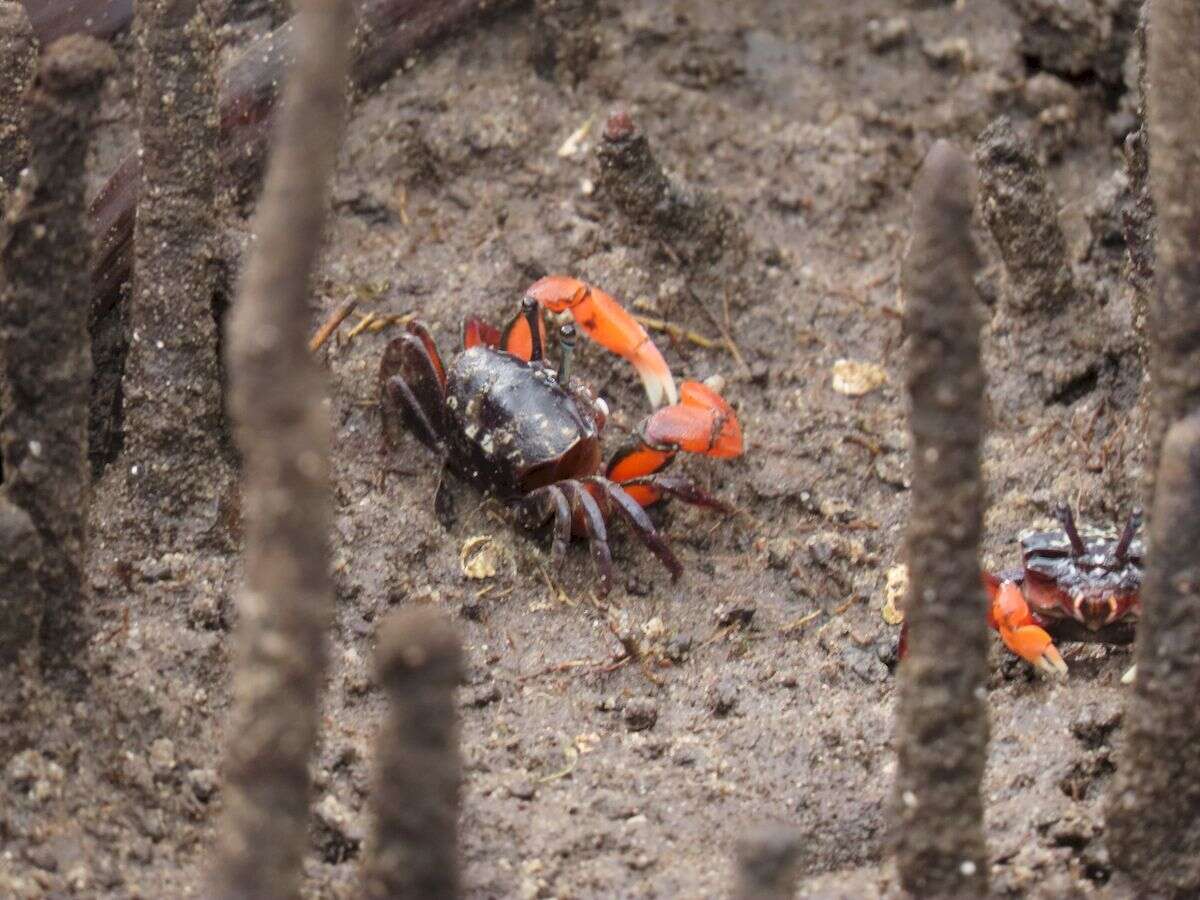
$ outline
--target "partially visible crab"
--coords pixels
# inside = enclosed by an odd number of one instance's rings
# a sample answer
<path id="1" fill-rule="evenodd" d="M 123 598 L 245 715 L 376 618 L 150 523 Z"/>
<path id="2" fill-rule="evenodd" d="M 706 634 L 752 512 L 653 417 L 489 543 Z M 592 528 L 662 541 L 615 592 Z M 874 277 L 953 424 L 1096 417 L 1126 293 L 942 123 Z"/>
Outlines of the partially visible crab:
<path id="1" fill-rule="evenodd" d="M 1009 649 L 1047 675 L 1064 675 L 1068 668 L 1053 641 L 1069 641 L 1126 644 L 1133 642 L 1135 622 L 1139 619 L 1144 547 L 1136 535 L 1142 521 L 1142 512 L 1134 510 L 1120 535 L 1114 530 L 1087 526 L 1078 530 L 1071 509 L 1064 504 L 1055 510 L 1062 529 L 1026 531 L 1018 538 L 1022 553 L 1022 568 L 995 573 L 984 571 L 981 578 L 989 599 L 988 622 Z M 903 623 L 898 654 L 902 658 L 906 655 L 908 622 Z"/>
<path id="2" fill-rule="evenodd" d="M 725 506 L 684 478 L 663 473 L 680 450 L 720 458 L 736 457 L 742 453 L 741 429 L 733 410 L 713 388 L 697 382 L 683 382 L 678 392 L 666 363 L 640 324 L 608 294 L 573 278 L 552 275 L 528 288 L 521 309 L 502 332 L 471 316 L 463 322 L 464 351 L 445 367 L 429 332 L 417 321 L 387 346 L 378 372 L 386 442 L 393 443 L 397 417 L 459 477 L 506 502 L 529 528 L 554 520 L 553 558 L 560 559 L 572 534 L 588 536 L 600 575 L 600 589 L 606 593 L 612 581 L 606 522 L 614 514 L 621 516 L 676 578 L 683 569 L 642 508 L 670 495 L 689 503 L 725 510 Z M 582 332 L 635 365 L 656 411 L 643 422 L 603 467 L 599 440 L 609 412 L 605 403 L 569 371 L 576 329 L 568 323 L 561 330 L 562 359 L 556 370 L 545 358 L 546 331 L 541 308 L 570 312 Z"/>
<path id="3" fill-rule="evenodd" d="M 1052 641 L 1063 640 L 1124 644 L 1131 643 L 1140 610 L 1144 547 L 1136 535 L 1142 520 L 1142 512 L 1134 510 L 1120 535 L 1114 530 L 1089 527 L 1078 529 L 1069 506 L 1064 505 L 1055 510 L 1062 529 L 1025 532 L 1020 538 L 1024 568 L 995 574 L 985 572 L 982 578 L 990 599 L 989 622 L 1012 651 L 1047 674 L 1065 674 L 1068 667 Z"/>

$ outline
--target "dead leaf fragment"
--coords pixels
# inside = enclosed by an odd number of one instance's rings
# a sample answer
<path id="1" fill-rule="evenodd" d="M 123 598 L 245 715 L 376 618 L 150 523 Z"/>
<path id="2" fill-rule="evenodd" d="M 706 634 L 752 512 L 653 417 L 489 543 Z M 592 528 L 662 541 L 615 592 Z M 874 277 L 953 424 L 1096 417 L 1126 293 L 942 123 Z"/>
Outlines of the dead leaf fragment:
<path id="1" fill-rule="evenodd" d="M 832 386 L 835 391 L 846 396 L 861 397 L 879 388 L 888 382 L 886 372 L 877 364 L 846 359 L 840 359 L 832 366 Z"/>
<path id="2" fill-rule="evenodd" d="M 908 587 L 908 571 L 905 563 L 891 567 L 887 573 L 886 579 L 885 600 L 882 609 L 882 616 L 885 622 L 890 625 L 900 625 L 904 620 L 903 600 Z"/>
<path id="3" fill-rule="evenodd" d="M 464 576 L 470 579 L 479 580 L 494 577 L 502 560 L 502 550 L 491 535 L 479 535 L 466 539 L 460 551 L 460 568 Z"/>

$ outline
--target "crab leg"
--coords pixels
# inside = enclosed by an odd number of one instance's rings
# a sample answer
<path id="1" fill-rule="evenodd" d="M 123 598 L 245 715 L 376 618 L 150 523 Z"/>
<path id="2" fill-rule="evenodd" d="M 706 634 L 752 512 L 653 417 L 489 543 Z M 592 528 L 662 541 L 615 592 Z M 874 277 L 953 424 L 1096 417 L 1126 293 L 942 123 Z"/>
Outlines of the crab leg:
<path id="1" fill-rule="evenodd" d="M 1035 623 L 1020 585 L 1011 580 L 1005 580 L 995 589 L 989 614 L 989 622 L 999 633 L 1002 640 L 1009 649 L 1046 675 L 1066 675 L 1067 666 L 1048 633 Z"/>
<path id="2" fill-rule="evenodd" d="M 663 564 L 670 572 L 674 580 L 682 574 L 683 568 L 664 539 L 660 537 L 644 510 L 620 485 L 600 476 L 590 476 L 585 482 L 599 487 L 646 546 Z"/>
<path id="3" fill-rule="evenodd" d="M 720 458 L 731 458 L 741 455 L 743 448 L 741 429 L 734 411 L 718 393 L 698 382 L 684 382 L 681 387 L 679 403 L 658 410 L 644 422 L 637 437 L 614 455 L 605 475 L 616 483 L 625 484 L 638 480 L 627 490 L 643 506 L 656 502 L 664 492 L 683 486 L 672 482 L 657 485 L 643 479 L 664 469 L 680 451 Z"/>
<path id="4" fill-rule="evenodd" d="M 380 363 L 379 382 L 383 403 L 385 440 L 392 440 L 391 413 L 397 411 L 410 429 L 429 447 L 439 450 L 445 436 L 445 425 L 443 405 L 444 389 L 444 370 L 431 337 L 421 325 L 412 322 L 409 332 L 389 342 Z"/>
<path id="5" fill-rule="evenodd" d="M 574 481 L 565 481 L 559 483 L 564 491 L 569 492 L 582 516 L 583 523 L 600 577 L 600 590 L 602 595 L 607 595 L 611 587 L 612 575 L 612 565 L 611 554 L 607 541 L 607 532 L 603 515 L 596 501 L 584 486 Z"/>
<path id="6" fill-rule="evenodd" d="M 666 403 L 673 404 L 677 401 L 676 387 L 667 363 L 642 326 L 609 294 L 574 278 L 566 276 L 547 276 L 528 288 L 527 295 L 552 312 L 570 311 L 580 330 L 602 346 L 630 361 L 639 373 L 652 406 L 658 408 Z"/>
<path id="7" fill-rule="evenodd" d="M 632 488 L 645 487 L 658 493 L 654 496 L 669 495 L 689 504 L 716 510 L 727 514 L 733 512 L 730 506 L 705 491 L 685 476 L 659 472 L 650 475 L 635 477 L 621 483 L 620 487 L 629 494 Z"/>
<path id="8" fill-rule="evenodd" d="M 555 483 L 533 491 L 516 501 L 524 515 L 527 528 L 541 525 L 552 513 L 554 517 L 554 533 L 551 554 L 552 563 L 558 564 L 565 556 L 572 533 L 572 516 L 570 504 L 562 488 Z"/>

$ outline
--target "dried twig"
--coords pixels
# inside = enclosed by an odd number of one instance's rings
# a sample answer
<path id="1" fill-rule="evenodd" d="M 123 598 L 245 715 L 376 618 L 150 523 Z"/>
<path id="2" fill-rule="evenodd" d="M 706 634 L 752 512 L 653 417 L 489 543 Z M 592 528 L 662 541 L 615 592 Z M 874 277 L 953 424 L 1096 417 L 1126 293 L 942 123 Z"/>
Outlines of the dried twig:
<path id="1" fill-rule="evenodd" d="M 357 307 L 357 299 L 351 299 L 340 304 L 329 316 L 313 336 L 309 343 L 309 352 L 316 352 L 340 326 L 344 321 Z"/>
<path id="2" fill-rule="evenodd" d="M 980 467 L 984 382 L 980 358 L 980 325 L 974 279 L 979 260 L 971 238 L 971 170 L 967 159 L 949 143 L 938 141 L 930 151 L 914 188 L 913 236 L 903 267 L 908 333 L 912 336 L 907 383 L 912 401 L 912 507 L 905 550 L 911 579 L 905 607 L 909 652 L 900 669 L 897 714 L 898 766 L 895 791 L 897 819 L 893 837 L 902 885 L 916 897 L 986 896 L 987 869 L 981 788 L 988 738 L 987 712 L 982 699 L 986 675 L 986 605 L 979 579 L 978 545 L 983 516 L 984 494 Z"/>
<path id="3" fill-rule="evenodd" d="M 635 320 L 650 330 L 665 333 L 677 340 L 685 340 L 704 349 L 731 349 L 730 345 L 724 338 L 718 339 L 710 338 L 696 332 L 662 319 L 641 315 L 634 315 Z"/>
<path id="4" fill-rule="evenodd" d="M 307 765 L 316 741 L 319 718 L 319 693 L 326 665 L 325 632 L 332 613 L 329 537 L 332 516 L 329 485 L 329 427 L 323 407 L 323 376 L 305 335 L 310 281 L 319 250 L 331 178 L 342 127 L 352 10 L 348 0 L 301 0 L 297 26 L 306 32 L 286 85 L 264 191 L 255 227 L 258 239 L 248 261 L 228 326 L 231 405 L 245 466 L 246 585 L 240 597 L 239 650 L 235 681 L 235 707 L 228 733 L 226 808 L 219 834 L 215 896 L 223 898 L 296 898 L 305 837 L 310 790 Z"/>

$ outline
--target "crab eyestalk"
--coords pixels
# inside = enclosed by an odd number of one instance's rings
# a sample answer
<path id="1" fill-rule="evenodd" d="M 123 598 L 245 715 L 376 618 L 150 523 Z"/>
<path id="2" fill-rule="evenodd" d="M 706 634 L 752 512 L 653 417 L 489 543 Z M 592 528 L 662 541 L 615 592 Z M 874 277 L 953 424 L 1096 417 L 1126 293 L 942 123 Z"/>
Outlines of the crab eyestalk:
<path id="1" fill-rule="evenodd" d="M 1069 505 L 1061 504 L 1055 509 L 1055 514 L 1063 528 L 1070 542 L 1074 556 L 1083 556 L 1086 552 L 1086 547 L 1077 529 L 1073 513 Z"/>
<path id="2" fill-rule="evenodd" d="M 677 402 L 678 397 L 673 377 L 663 357 L 642 326 L 610 294 L 576 279 L 565 276 L 548 276 L 533 284 L 526 295 L 553 312 L 569 311 L 582 332 L 605 348 L 630 361 L 638 372 L 652 406 L 656 408 Z"/>
<path id="3" fill-rule="evenodd" d="M 1131 514 L 1114 552 L 1114 556 L 1118 562 L 1123 563 L 1127 561 L 1130 548 L 1143 519 L 1143 510 L 1135 509 Z"/>
<path id="4" fill-rule="evenodd" d="M 571 376 L 573 357 L 576 341 L 576 328 L 568 322 L 560 328 L 560 335 L 559 339 L 560 353 L 559 381 L 565 385 Z"/>

